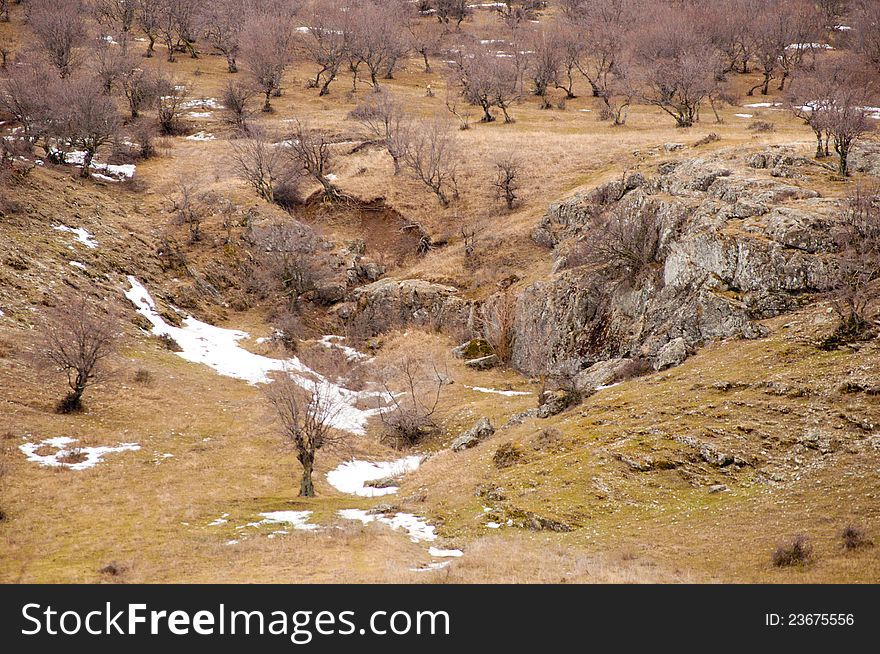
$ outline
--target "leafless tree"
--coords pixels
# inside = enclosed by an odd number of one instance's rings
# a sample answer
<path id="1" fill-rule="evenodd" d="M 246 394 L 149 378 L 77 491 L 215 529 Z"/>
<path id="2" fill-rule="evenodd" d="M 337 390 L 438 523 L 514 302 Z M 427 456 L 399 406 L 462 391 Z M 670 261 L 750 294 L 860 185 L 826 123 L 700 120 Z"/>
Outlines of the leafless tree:
<path id="1" fill-rule="evenodd" d="M 880 70 L 880 4 L 871 0 L 856 0 L 853 12 L 854 24 L 854 47 L 861 54 L 874 66 L 875 70 Z"/>
<path id="2" fill-rule="evenodd" d="M 189 94 L 186 86 L 170 78 L 162 76 L 157 79 L 156 107 L 159 126 L 162 133 L 166 135 L 174 135 L 179 129 L 179 121 L 184 109 L 184 103 Z"/>
<path id="3" fill-rule="evenodd" d="M 385 390 L 387 405 L 379 408 L 379 415 L 389 437 L 398 445 L 407 447 L 415 445 L 425 436 L 437 428 L 434 418 L 439 403 L 444 382 L 444 378 L 434 362 L 428 362 L 413 356 L 407 355 L 390 366 L 384 373 L 382 382 Z"/>
<path id="4" fill-rule="evenodd" d="M 23 137 L 35 144 L 44 135 L 51 112 L 48 101 L 55 93 L 54 87 L 58 85 L 56 77 L 47 65 L 34 64 L 12 67 L 5 78 L 0 83 L 0 107 L 22 126 Z"/>
<path id="5" fill-rule="evenodd" d="M 321 4 L 313 8 L 308 17 L 307 33 L 302 46 L 308 59 L 318 66 L 319 70 L 314 79 L 309 82 L 311 88 L 320 88 L 319 95 L 323 96 L 329 94 L 329 86 L 336 77 L 340 67 L 346 59 L 352 35 L 351 20 L 348 14 L 335 5 L 329 6 Z"/>
<path id="6" fill-rule="evenodd" d="M 226 58 L 228 72 L 233 73 L 238 72 L 237 61 L 240 44 L 240 37 L 245 15 L 245 11 L 240 0 L 213 0 L 205 6 L 202 21 L 205 35 L 208 41 L 214 49 Z"/>
<path id="7" fill-rule="evenodd" d="M 309 226 L 294 220 L 290 220 L 283 223 L 254 228 L 255 256 L 260 265 L 256 272 L 261 281 L 262 287 L 274 290 L 285 300 L 288 310 L 294 314 L 299 314 L 301 297 L 314 290 L 317 284 L 331 275 L 332 271 L 322 249 L 322 241 Z"/>
<path id="8" fill-rule="evenodd" d="M 95 74 L 102 84 L 107 94 L 112 93 L 115 84 L 130 71 L 137 67 L 134 60 L 125 49 L 110 43 L 103 39 L 99 39 L 92 50 L 93 69 Z"/>
<path id="9" fill-rule="evenodd" d="M 135 119 L 139 117 L 142 110 L 150 106 L 157 101 L 162 86 L 160 78 L 150 71 L 140 67 L 134 66 L 124 70 L 120 82 L 123 93 L 128 103 L 131 118 Z"/>
<path id="10" fill-rule="evenodd" d="M 285 438 L 293 447 L 302 469 L 299 496 L 304 497 L 314 497 L 315 492 L 312 476 L 316 457 L 319 450 L 342 446 L 346 442 L 344 433 L 334 428 L 334 423 L 340 412 L 342 406 L 331 385 L 325 381 L 306 381 L 300 382 L 294 379 L 291 372 L 284 374 L 269 385 L 266 392 L 281 424 Z"/>
<path id="11" fill-rule="evenodd" d="M 366 127 L 372 135 L 382 143 L 391 157 L 394 165 L 394 175 L 400 174 L 401 166 L 401 161 L 409 140 L 411 121 L 405 112 L 401 103 L 389 92 L 383 90 L 370 96 L 351 112 L 349 116 Z"/>
<path id="12" fill-rule="evenodd" d="M 145 53 L 145 57 L 152 57 L 154 52 L 155 43 L 159 35 L 159 29 L 162 17 L 162 10 L 165 0 L 133 0 L 132 2 L 135 12 L 135 21 L 139 29 L 145 36 L 148 42 L 147 49 Z"/>
<path id="13" fill-rule="evenodd" d="M 491 184 L 495 190 L 496 197 L 503 198 L 508 210 L 512 210 L 518 199 L 518 192 L 520 187 L 521 165 L 517 157 L 512 152 L 497 157 L 494 162 L 495 174 Z"/>
<path id="14" fill-rule="evenodd" d="M 403 17 L 394 2 L 365 2 L 359 7 L 353 8 L 351 22 L 353 27 L 348 49 L 354 76 L 357 72 L 357 63 L 363 63 L 367 68 L 374 91 L 379 89 L 379 76 L 392 77 L 394 69 L 407 50 L 407 43 L 404 37 Z"/>
<path id="15" fill-rule="evenodd" d="M 167 49 L 167 60 L 171 62 L 175 61 L 175 51 L 182 51 L 189 52 L 192 58 L 198 58 L 198 52 L 195 46 L 200 29 L 200 22 L 202 17 L 200 9 L 200 0 L 162 0 L 159 5 L 157 31 Z"/>
<path id="16" fill-rule="evenodd" d="M 81 177 L 89 177 L 89 169 L 98 150 L 113 140 L 122 124 L 115 102 L 103 92 L 102 86 L 96 79 L 83 76 L 70 78 L 60 85 L 58 95 L 51 101 L 55 107 L 53 114 L 58 117 L 55 123 L 58 135 L 74 148 L 84 153 L 81 168 Z"/>
<path id="17" fill-rule="evenodd" d="M 518 72 L 512 58 L 504 57 L 484 46 L 471 49 L 461 49 L 454 54 L 448 63 L 450 67 L 450 83 L 457 87 L 466 101 L 480 107 L 483 112 L 482 122 L 493 122 L 495 118 L 490 111 L 494 107 L 501 109 L 506 122 L 513 122 L 508 112 L 509 106 L 519 98 Z"/>
<path id="18" fill-rule="evenodd" d="M 497 293 L 488 298 L 483 307 L 483 332 L 486 339 L 492 346 L 495 353 L 502 362 L 509 363 L 512 358 L 515 334 L 514 326 L 516 313 L 516 294 L 508 287 L 503 292 Z"/>
<path id="19" fill-rule="evenodd" d="M 431 0 L 431 6 L 438 21 L 445 26 L 453 25 L 459 28 L 463 21 L 471 15 L 471 9 L 467 0 Z"/>
<path id="20" fill-rule="evenodd" d="M 706 37 L 697 32 L 694 25 L 687 22 L 686 14 L 677 10 L 657 11 L 650 24 L 644 26 L 636 35 L 636 75 L 641 97 L 647 103 L 658 107 L 675 119 L 677 127 L 691 127 L 698 118 L 700 105 L 719 87 L 716 72 L 718 68 L 717 59 Z"/>
<path id="21" fill-rule="evenodd" d="M 866 73 L 866 67 L 860 59 L 850 56 L 845 56 L 821 62 L 814 71 L 792 89 L 789 101 L 790 108 L 812 128 L 817 139 L 817 156 L 827 156 L 829 139 L 833 144 L 838 157 L 838 172 L 842 177 L 849 174 L 848 159 L 852 144 L 857 140 L 874 129 L 874 122 L 868 116 L 875 89 L 871 76 Z"/>
<path id="22" fill-rule="evenodd" d="M 86 9 L 82 0 L 29 0 L 26 6 L 29 25 L 37 42 L 63 79 L 70 76 L 79 62 L 87 34 L 87 26 L 85 21 Z"/>
<path id="23" fill-rule="evenodd" d="M 201 240 L 201 224 L 207 211 L 205 206 L 204 197 L 197 192 L 196 182 L 184 181 L 177 184 L 177 193 L 171 199 L 171 210 L 175 224 L 187 226 L 189 234 L 189 243 L 195 243 Z"/>
<path id="24" fill-rule="evenodd" d="M 446 122 L 436 118 L 432 120 L 424 120 L 414 123 L 407 146 L 403 155 L 403 160 L 412 175 L 427 186 L 436 196 L 443 207 L 449 206 L 450 197 L 457 197 L 458 192 L 456 178 L 458 162 L 460 156 L 454 134 Z"/>
<path id="25" fill-rule="evenodd" d="M 92 0 L 93 6 L 93 12 L 98 23 L 111 29 L 113 34 L 125 37 L 129 35 L 135 23 L 137 4 L 129 0 Z"/>
<path id="26" fill-rule="evenodd" d="M 524 22 L 536 20 L 547 5 L 546 0 L 505 0 L 502 2 L 496 3 L 495 10 L 508 27 L 515 28 Z"/>
<path id="27" fill-rule="evenodd" d="M 875 282 L 880 276 L 880 187 L 876 183 L 868 185 L 857 184 L 847 199 L 842 222 L 836 234 L 838 250 L 836 279 L 832 305 L 841 322 L 838 334 L 849 338 L 859 336 L 868 324 L 870 303 L 878 296 Z"/>
<path id="28" fill-rule="evenodd" d="M 292 33 L 290 25 L 280 21 L 272 16 L 254 16 L 244 25 L 241 37 L 241 54 L 246 72 L 250 75 L 255 85 L 266 96 L 262 111 L 267 112 L 271 111 L 270 97 L 280 92 L 284 72 L 292 61 Z"/>
<path id="29" fill-rule="evenodd" d="M 9 0 L 0 0 L 0 22 L 7 22 L 10 20 L 9 13 Z"/>
<path id="30" fill-rule="evenodd" d="M 275 202 L 274 194 L 276 182 L 282 174 L 284 163 L 284 159 L 279 147 L 268 140 L 262 132 L 257 131 L 248 138 L 231 142 L 233 167 L 237 175 L 251 186 L 264 199 L 269 202 Z"/>
<path id="31" fill-rule="evenodd" d="M 294 129 L 284 142 L 282 151 L 286 154 L 292 167 L 321 184 L 325 198 L 330 201 L 335 201 L 341 199 L 341 194 L 328 175 L 331 173 L 333 156 L 330 147 L 333 143 L 321 132 L 310 127 L 296 119 Z"/>
<path id="32" fill-rule="evenodd" d="M 431 73 L 432 69 L 429 58 L 439 49 L 443 36 L 443 32 L 434 21 L 426 20 L 416 13 L 406 14 L 406 27 L 408 35 L 410 49 L 422 57 L 425 73 Z"/>
<path id="33" fill-rule="evenodd" d="M 228 114 L 228 121 L 241 132 L 246 134 L 249 130 L 248 123 L 254 114 L 251 104 L 256 92 L 252 85 L 240 81 L 234 80 L 228 82 L 224 88 L 221 96 L 223 104 Z"/>
<path id="34" fill-rule="evenodd" d="M 68 413 L 80 410 L 82 406 L 82 397 L 86 389 L 102 379 L 105 372 L 104 362 L 114 352 L 118 331 L 118 324 L 112 315 L 94 298 L 83 293 L 67 295 L 48 312 L 47 318 L 41 329 L 39 353 L 45 366 L 65 373 L 70 391 L 58 405 L 58 412 Z"/>

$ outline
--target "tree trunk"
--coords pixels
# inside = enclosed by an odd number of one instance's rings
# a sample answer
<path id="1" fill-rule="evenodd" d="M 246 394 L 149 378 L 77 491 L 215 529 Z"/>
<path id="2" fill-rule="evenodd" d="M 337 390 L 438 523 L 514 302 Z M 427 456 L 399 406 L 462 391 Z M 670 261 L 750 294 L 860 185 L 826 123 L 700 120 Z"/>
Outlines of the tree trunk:
<path id="1" fill-rule="evenodd" d="M 89 170 L 91 164 L 94 157 L 94 153 L 87 150 L 84 155 L 82 167 L 79 175 L 83 178 L 87 178 L 91 176 Z M 77 383 L 79 384 L 79 380 Z"/>
<path id="2" fill-rule="evenodd" d="M 267 113 L 271 111 L 270 99 L 271 93 L 271 89 L 266 91 L 265 92 L 265 101 L 263 106 L 262 111 Z"/>
<path id="3" fill-rule="evenodd" d="M 312 478 L 312 474 L 314 462 L 314 457 L 313 456 L 302 457 L 301 460 L 303 470 L 301 479 L 299 496 L 304 497 L 315 497 L 315 492 Z"/>

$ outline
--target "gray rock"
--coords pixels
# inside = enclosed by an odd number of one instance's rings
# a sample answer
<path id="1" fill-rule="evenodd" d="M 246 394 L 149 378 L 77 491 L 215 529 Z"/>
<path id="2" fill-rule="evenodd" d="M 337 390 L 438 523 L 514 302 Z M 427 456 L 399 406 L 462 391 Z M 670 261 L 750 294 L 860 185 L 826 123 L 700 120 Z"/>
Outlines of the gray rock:
<path id="1" fill-rule="evenodd" d="M 558 414 L 576 403 L 578 399 L 576 394 L 563 389 L 553 391 L 545 391 L 540 398 L 540 403 L 537 414 L 537 418 L 548 418 Z"/>
<path id="2" fill-rule="evenodd" d="M 723 484 L 716 484 L 708 487 L 708 492 L 711 494 L 728 491 L 728 487 Z"/>
<path id="3" fill-rule="evenodd" d="M 653 364 L 655 370 L 661 370 L 681 364 L 687 358 L 688 354 L 686 343 L 684 338 L 680 337 L 670 341 L 658 351 Z"/>
<path id="4" fill-rule="evenodd" d="M 483 440 L 493 435 L 495 431 L 488 418 L 484 416 L 471 428 L 462 434 L 452 442 L 451 449 L 457 452 L 473 447 Z"/>
<path id="5" fill-rule="evenodd" d="M 466 367 L 477 370 L 485 370 L 490 369 L 497 365 L 500 361 L 497 355 L 491 353 L 491 355 L 480 357 L 474 359 L 466 360 L 464 364 Z"/>
<path id="6" fill-rule="evenodd" d="M 472 339 L 461 344 L 452 349 L 453 356 L 459 359 L 469 360 L 487 356 L 494 354 L 492 346 L 484 339 Z"/>

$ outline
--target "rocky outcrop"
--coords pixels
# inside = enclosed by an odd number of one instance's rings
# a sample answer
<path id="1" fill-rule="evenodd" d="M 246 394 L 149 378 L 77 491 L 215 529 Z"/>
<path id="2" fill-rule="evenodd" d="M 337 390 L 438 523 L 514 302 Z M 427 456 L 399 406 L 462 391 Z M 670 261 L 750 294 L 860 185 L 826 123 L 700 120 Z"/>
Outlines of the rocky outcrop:
<path id="1" fill-rule="evenodd" d="M 472 428 L 466 431 L 454 440 L 451 445 L 452 450 L 458 452 L 473 447 L 494 434 L 495 430 L 487 417 L 482 417 Z"/>
<path id="2" fill-rule="evenodd" d="M 473 331 L 476 309 L 474 303 L 460 297 L 456 288 L 416 279 L 399 280 L 383 279 L 353 290 L 351 302 L 342 303 L 336 307 L 337 316 L 360 326 L 368 333 L 377 334 L 393 327 L 410 324 L 447 330 L 452 333 Z"/>
<path id="3" fill-rule="evenodd" d="M 535 242 L 553 248 L 557 258 L 551 278 L 526 286 L 518 295 L 514 328 L 513 365 L 532 374 L 544 371 L 576 377 L 601 361 L 646 357 L 658 368 L 675 365 L 707 340 L 732 337 L 754 337 L 763 333 L 758 321 L 796 307 L 808 293 L 830 289 L 834 268 L 831 236 L 838 205 L 793 180 L 799 176 L 773 177 L 783 169 L 815 172 L 822 167 L 784 147 L 752 155 L 726 151 L 697 158 L 662 163 L 653 177 L 633 174 L 552 205 L 533 233 Z M 614 278 L 590 264 L 589 252 L 610 224 L 625 236 L 653 228 L 652 258 L 629 278 Z M 595 378 L 586 376 L 579 389 L 613 378 L 609 371 L 597 371 Z"/>

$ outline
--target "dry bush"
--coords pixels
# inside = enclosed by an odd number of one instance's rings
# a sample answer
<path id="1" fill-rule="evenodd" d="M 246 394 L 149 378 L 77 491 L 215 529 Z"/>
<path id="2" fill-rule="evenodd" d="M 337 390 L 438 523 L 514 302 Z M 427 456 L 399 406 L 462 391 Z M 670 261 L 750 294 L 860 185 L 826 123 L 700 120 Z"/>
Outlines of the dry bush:
<path id="1" fill-rule="evenodd" d="M 382 375 L 382 383 L 386 393 L 387 405 L 380 408 L 379 414 L 388 439 L 395 445 L 401 447 L 410 447 L 420 442 L 424 436 L 436 431 L 437 427 L 434 418 L 439 402 L 445 378 L 439 371 L 435 363 L 407 355 L 387 368 Z"/>
<path id="2" fill-rule="evenodd" d="M 844 340 L 858 337 L 864 332 L 870 321 L 869 308 L 878 293 L 875 282 L 880 276 L 880 184 L 863 185 L 857 184 L 847 199 L 843 220 L 836 233 L 837 251 L 837 269 L 832 305 L 841 322 L 835 334 Z"/>
<path id="3" fill-rule="evenodd" d="M 516 294 L 509 288 L 504 291 L 496 294 L 487 299 L 483 306 L 483 334 L 500 360 L 505 363 L 510 363 L 514 346 L 514 324 L 516 315 L 517 301 Z"/>
<path id="4" fill-rule="evenodd" d="M 554 451 L 561 447 L 562 443 L 562 433 L 559 429 L 551 427 L 547 427 L 538 432 L 532 439 L 532 448 L 538 451 Z"/>
<path id="5" fill-rule="evenodd" d="M 855 525 L 848 525 L 842 530 L 841 535 L 844 549 L 848 551 L 852 551 L 872 546 L 873 542 L 867 537 L 865 530 Z"/>
<path id="6" fill-rule="evenodd" d="M 275 143 L 271 142 L 261 130 L 253 130 L 249 138 L 239 140 L 231 142 L 231 155 L 232 167 L 237 176 L 243 180 L 257 192 L 259 196 L 269 202 L 275 202 L 275 193 L 276 185 L 285 170 L 285 161 L 280 149 Z"/>
<path id="7" fill-rule="evenodd" d="M 503 469 L 511 466 L 517 463 L 523 456 L 522 447 L 514 443 L 505 443 L 497 448 L 493 455 L 493 463 L 496 468 Z"/>
<path id="8" fill-rule="evenodd" d="M 370 96 L 349 113 L 349 117 L 359 122 L 369 131 L 370 135 L 381 142 L 391 157 L 393 162 L 395 175 L 399 174 L 401 167 L 401 160 L 408 144 L 411 122 L 399 101 L 387 91 L 383 90 Z"/>
<path id="9" fill-rule="evenodd" d="M 496 197 L 503 199 L 508 210 L 512 210 L 515 206 L 518 200 L 518 195 L 521 179 L 521 164 L 517 157 L 512 153 L 507 153 L 496 158 L 494 162 L 494 176 L 492 182 Z"/>
<path id="10" fill-rule="evenodd" d="M 802 534 L 798 534 L 787 541 L 777 545 L 772 555 L 772 561 L 775 566 L 779 567 L 800 566 L 809 563 L 812 559 L 812 547 L 807 537 Z"/>
<path id="11" fill-rule="evenodd" d="M 160 130 L 163 135 L 173 136 L 182 132 L 182 126 L 180 120 L 184 109 L 183 105 L 188 95 L 188 89 L 184 86 L 167 77 L 160 77 L 156 83 L 156 109 Z"/>
<path id="12" fill-rule="evenodd" d="M 114 352 L 119 326 L 117 320 L 95 300 L 84 293 L 64 297 L 56 307 L 49 310 L 42 326 L 38 352 L 44 367 L 65 373 L 70 391 L 57 406 L 58 413 L 68 413 L 82 410 L 81 398 L 86 389 L 105 378 L 105 361 Z"/>
<path id="13" fill-rule="evenodd" d="M 454 134 L 444 120 L 436 119 L 414 123 L 403 156 L 403 160 L 414 178 L 426 185 L 435 194 L 442 207 L 449 206 L 450 200 L 458 197 L 457 176 L 460 154 Z"/>
<path id="14" fill-rule="evenodd" d="M 290 174 L 294 176 L 310 178 L 322 186 L 324 197 L 329 201 L 336 201 L 342 199 L 342 195 L 339 190 L 332 182 L 329 176 L 333 168 L 334 158 L 331 149 L 332 141 L 322 132 L 312 128 L 298 120 L 294 120 L 294 130 L 282 143 L 282 152 L 286 158 Z"/>
<path id="15" fill-rule="evenodd" d="M 82 52 L 88 32 L 88 27 L 86 21 L 87 11 L 83 0 L 28 0 L 26 7 L 28 24 L 35 38 L 35 43 L 41 48 L 42 52 L 57 70 L 62 78 L 69 77 L 82 60 Z"/>
<path id="16" fill-rule="evenodd" d="M 153 373 L 149 370 L 144 368 L 140 368 L 136 370 L 133 378 L 136 383 L 141 384 L 147 386 L 151 386 L 154 381 Z"/>
<path id="17" fill-rule="evenodd" d="M 226 109 L 229 123 L 241 132 L 246 134 L 250 132 L 248 124 L 255 112 L 251 104 L 256 92 L 252 85 L 240 81 L 232 80 L 224 86 L 221 97 L 222 102 Z"/>
<path id="18" fill-rule="evenodd" d="M 748 125 L 747 128 L 750 131 L 758 133 L 773 133 L 776 129 L 775 124 L 764 120 L 755 120 Z"/>

